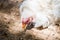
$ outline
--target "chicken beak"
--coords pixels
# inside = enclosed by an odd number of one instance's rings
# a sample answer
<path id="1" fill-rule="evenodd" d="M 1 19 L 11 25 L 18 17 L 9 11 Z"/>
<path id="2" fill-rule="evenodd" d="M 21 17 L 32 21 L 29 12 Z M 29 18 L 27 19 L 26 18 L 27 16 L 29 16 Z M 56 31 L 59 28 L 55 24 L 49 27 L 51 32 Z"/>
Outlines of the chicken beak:
<path id="1" fill-rule="evenodd" d="M 26 27 L 27 24 L 22 23 L 22 27 L 25 31 Z"/>

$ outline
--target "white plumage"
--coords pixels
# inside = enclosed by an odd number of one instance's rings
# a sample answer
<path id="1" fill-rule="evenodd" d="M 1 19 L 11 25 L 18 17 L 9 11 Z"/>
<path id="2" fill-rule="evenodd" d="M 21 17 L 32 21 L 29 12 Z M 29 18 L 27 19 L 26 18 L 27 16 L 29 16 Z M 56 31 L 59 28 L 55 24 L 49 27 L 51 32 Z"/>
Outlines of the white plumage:
<path id="1" fill-rule="evenodd" d="M 35 23 L 35 25 L 34 27 L 40 27 L 41 26 L 46 27 L 52 24 L 54 24 L 58 22 L 59 20 L 60 22 L 60 0 L 24 0 L 20 7 L 21 18 L 21 22 L 23 17 L 25 19 L 31 17 L 34 19 L 31 21 Z"/>

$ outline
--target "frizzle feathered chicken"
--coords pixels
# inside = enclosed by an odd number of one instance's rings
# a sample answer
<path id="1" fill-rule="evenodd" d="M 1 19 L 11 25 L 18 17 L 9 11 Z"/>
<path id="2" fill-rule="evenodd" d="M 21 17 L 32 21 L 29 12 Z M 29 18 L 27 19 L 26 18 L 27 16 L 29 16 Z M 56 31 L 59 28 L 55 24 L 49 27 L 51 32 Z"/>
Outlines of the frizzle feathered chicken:
<path id="1" fill-rule="evenodd" d="M 59 24 L 60 22 L 60 0 L 24 0 L 21 5 L 20 7 L 21 19 L 22 27 L 25 28 L 26 28 L 27 25 L 32 22 L 33 24 L 34 22 L 34 27 L 37 27 L 35 28 L 43 26 L 43 28 L 45 28 L 49 26 L 50 25 L 55 25 L 56 23 Z"/>

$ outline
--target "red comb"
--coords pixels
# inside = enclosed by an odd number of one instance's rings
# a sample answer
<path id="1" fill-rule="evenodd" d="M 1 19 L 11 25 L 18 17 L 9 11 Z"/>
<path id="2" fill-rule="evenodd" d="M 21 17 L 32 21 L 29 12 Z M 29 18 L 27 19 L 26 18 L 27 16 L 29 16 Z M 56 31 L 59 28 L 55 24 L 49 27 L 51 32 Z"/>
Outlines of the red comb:
<path id="1" fill-rule="evenodd" d="M 25 19 L 23 17 L 22 22 L 22 23 L 27 24 L 33 20 L 33 19 L 34 18 L 30 17 Z"/>

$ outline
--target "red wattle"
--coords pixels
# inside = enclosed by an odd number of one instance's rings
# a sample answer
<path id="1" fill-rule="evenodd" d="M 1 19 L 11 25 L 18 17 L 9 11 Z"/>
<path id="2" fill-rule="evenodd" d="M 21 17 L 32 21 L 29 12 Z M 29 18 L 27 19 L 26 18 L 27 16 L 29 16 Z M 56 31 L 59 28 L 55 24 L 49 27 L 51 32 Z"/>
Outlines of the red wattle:
<path id="1" fill-rule="evenodd" d="M 34 19 L 30 17 L 25 19 L 23 17 L 22 22 L 24 24 L 27 24 L 33 20 Z"/>

